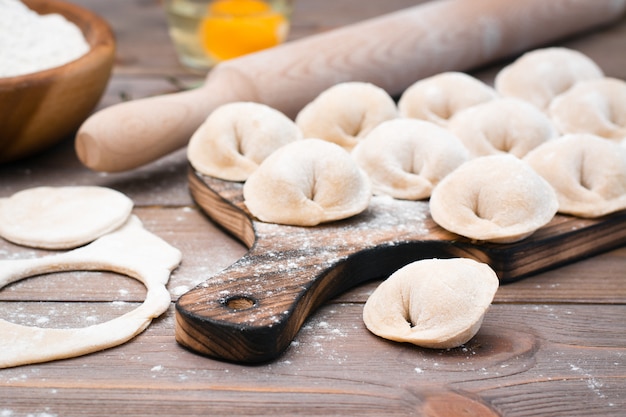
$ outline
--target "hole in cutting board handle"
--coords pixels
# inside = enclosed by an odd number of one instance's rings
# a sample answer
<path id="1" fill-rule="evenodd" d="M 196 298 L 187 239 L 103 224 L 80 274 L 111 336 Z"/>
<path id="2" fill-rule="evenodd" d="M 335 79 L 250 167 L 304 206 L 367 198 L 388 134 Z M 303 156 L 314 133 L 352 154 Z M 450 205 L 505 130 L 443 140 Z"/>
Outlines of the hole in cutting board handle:
<path id="1" fill-rule="evenodd" d="M 227 298 L 223 300 L 223 305 L 233 310 L 246 310 L 254 307 L 257 305 L 257 301 L 251 297 L 243 295 L 232 296 Z"/>

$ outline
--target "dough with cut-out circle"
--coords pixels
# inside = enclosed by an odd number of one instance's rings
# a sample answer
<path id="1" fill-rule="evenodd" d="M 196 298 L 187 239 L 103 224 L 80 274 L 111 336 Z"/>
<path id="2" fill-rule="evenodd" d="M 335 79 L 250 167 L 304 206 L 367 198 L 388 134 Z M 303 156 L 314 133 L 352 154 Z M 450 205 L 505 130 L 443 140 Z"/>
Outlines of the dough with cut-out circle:
<path id="1" fill-rule="evenodd" d="M 330 87 L 305 106 L 298 114 L 295 121 L 303 133 L 304 137 L 322 139 L 335 143 L 348 150 L 352 150 L 355 145 L 375 127 L 384 121 L 398 117 L 396 104 L 386 91 L 372 84 L 363 82 L 345 82 Z"/>
<path id="2" fill-rule="evenodd" d="M 0 199 L 0 236 L 16 244 L 37 248 L 54 249 L 65 249 L 78 247 L 116 229 L 125 223 L 131 214 L 133 203 L 127 196 L 113 189 L 95 186 L 67 186 L 63 187 L 36 187 L 20 191 L 7 198 Z"/>
<path id="3" fill-rule="evenodd" d="M 541 144 L 557 136 L 557 132 L 548 116 L 536 107 L 529 103 L 520 99 L 512 98 L 499 98 L 466 109 L 456 114 L 449 122 L 448 129 L 460 139 L 473 157 L 505 153 L 509 153 L 521 158 L 531 150 Z"/>
<path id="4" fill-rule="evenodd" d="M 401 116 L 429 121 L 445 127 L 451 118 L 458 112 L 475 105 L 490 101 L 498 96 L 494 89 L 481 81 L 465 73 L 451 71 L 438 74 L 418 81 L 405 90 L 398 102 L 398 108 Z"/>
<path id="5" fill-rule="evenodd" d="M 495 88 L 501 95 L 517 97 L 528 101 L 545 111 L 548 107 L 553 98 L 567 90 L 579 81 L 602 78 L 604 74 L 601 68 L 592 60 L 581 52 L 563 47 L 551 47 L 534 50 L 526 53 L 504 68 L 495 77 Z"/>
<path id="6" fill-rule="evenodd" d="M 136 216 L 131 215 L 125 224 L 114 232 L 105 235 L 84 246 L 71 251 L 37 258 L 0 260 L 0 288 L 28 277 L 53 272 L 83 270 L 102 270 L 126 274 L 142 282 L 147 290 L 145 301 L 135 309 L 113 320 L 82 328 L 43 328 L 20 325 L 0 319 L 0 368 L 4 368 L 74 357 L 98 351 L 122 344 L 145 330 L 153 319 L 167 310 L 171 303 L 171 297 L 166 287 L 171 272 L 181 263 L 181 253 L 164 241 L 146 230 Z"/>
<path id="7" fill-rule="evenodd" d="M 468 159 L 468 152 L 457 138 L 445 129 L 433 123 L 415 119 L 406 119 L 402 118 L 384 122 L 371 131 L 357 146 L 351 154 L 370 177 L 374 194 L 388 195 L 395 198 L 409 200 L 428 199 L 434 186 L 443 178 Z"/>
<path id="8" fill-rule="evenodd" d="M 474 158 L 465 163 L 443 179 L 434 189 L 429 202 L 432 217 L 435 222 L 448 231 L 476 240 L 504 243 L 514 242 L 524 239 L 549 222 L 557 212 L 558 204 L 556 195 L 551 185 L 538 174 L 525 162 L 510 154 L 503 154 Z"/>
<path id="9" fill-rule="evenodd" d="M 547 180 L 556 191 L 560 212 L 581 217 L 593 218 L 626 209 L 626 148 L 617 143 L 589 134 L 568 134 L 540 146 L 528 154 L 524 159 L 537 172 Z"/>
<path id="10" fill-rule="evenodd" d="M 556 127 L 564 134 L 573 133 L 588 133 L 608 139 L 619 141 L 626 139 L 626 81 L 614 78 L 604 78 L 580 82 L 564 93 L 556 97 L 552 102 L 549 108 L 549 113 Z"/>
<path id="11" fill-rule="evenodd" d="M 304 226 L 313 226 L 322 223 L 347 218 L 364 211 L 369 204 L 371 196 L 371 186 L 367 175 L 361 170 L 348 152 L 336 144 L 319 139 L 314 138 L 301 140 L 284 146 L 270 155 L 248 179 L 244 184 L 243 191 L 245 205 L 254 216 L 264 222 Z"/>
<path id="12" fill-rule="evenodd" d="M 205 175 L 231 181 L 245 181 L 248 177 L 268 155 L 280 147 L 294 141 L 302 138 L 302 134 L 293 121 L 277 110 L 263 104 L 251 102 L 235 102 L 220 106 L 210 114 L 206 120 L 194 133 L 190 139 L 187 151 L 188 160 L 194 169 Z"/>
<path id="13" fill-rule="evenodd" d="M 366 326 L 371 332 L 381 337 L 398 342 L 406 342 L 428 348 L 444 349 L 457 347 L 467 342 L 474 337 L 480 328 L 485 314 L 488 309 L 499 286 L 499 281 L 494 271 L 486 264 L 463 258 L 431 259 L 413 262 L 395 272 L 378 286 L 368 299 L 363 309 L 363 319 Z"/>

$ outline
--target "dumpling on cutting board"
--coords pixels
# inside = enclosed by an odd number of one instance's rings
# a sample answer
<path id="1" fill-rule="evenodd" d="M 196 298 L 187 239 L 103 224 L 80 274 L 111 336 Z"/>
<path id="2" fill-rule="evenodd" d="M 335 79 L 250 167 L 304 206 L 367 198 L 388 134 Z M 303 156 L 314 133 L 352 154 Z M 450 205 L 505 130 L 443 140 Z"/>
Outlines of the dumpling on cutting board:
<path id="1" fill-rule="evenodd" d="M 517 98 L 498 98 L 466 109 L 456 114 L 449 122 L 448 129 L 460 139 L 473 157 L 507 153 L 520 157 L 524 156 L 531 150 L 543 143 L 557 136 L 557 132 L 548 116 L 532 104 Z"/>
<path id="2" fill-rule="evenodd" d="M 433 123 L 421 120 L 400 118 L 384 122 L 371 131 L 357 146 L 351 154 L 370 177 L 374 194 L 385 195 L 400 199 L 415 200 L 428 198 L 434 186 L 447 175 L 468 159 L 468 152 L 458 138 L 445 129 Z"/>
<path id="3" fill-rule="evenodd" d="M 532 168 L 548 181 L 555 190 L 559 204 L 559 212 L 587 218 L 599 217 L 626 208 L 626 148 L 615 142 L 589 134 L 569 134 L 548 142 L 529 153 L 524 159 Z"/>
<path id="4" fill-rule="evenodd" d="M 323 139 L 334 143 L 349 151 L 376 126 L 383 122 L 398 117 L 396 104 L 386 91 L 372 84 L 363 82 L 347 82 L 337 84 L 324 91 L 302 109 L 298 114 L 295 121 L 305 137 Z"/>
<path id="5" fill-rule="evenodd" d="M 302 138 L 302 134 L 293 121 L 277 110 L 263 104 L 251 102 L 234 102 L 219 107 L 211 113 L 204 123 L 198 128 L 191 138 L 187 150 L 188 159 L 193 168 L 205 175 L 231 181 L 245 181 L 264 159 L 277 149 L 282 146 Z"/>
<path id="6" fill-rule="evenodd" d="M 362 212 L 368 207 L 372 192 L 370 182 L 367 176 L 358 166 L 347 151 L 334 143 L 314 138 L 297 141 L 280 148 L 263 161 L 257 170 L 253 172 L 244 184 L 243 191 L 245 205 L 254 216 L 263 222 L 303 226 L 313 226 L 323 223 L 350 217 Z"/>
<path id="7" fill-rule="evenodd" d="M 444 72 L 423 79 L 416 82 L 406 89 L 398 101 L 399 112 L 402 117 L 413 118 L 429 121 L 445 127 L 453 116 L 464 109 L 492 100 L 498 96 L 494 89 L 481 81 L 467 74 L 459 72 Z"/>
<path id="8" fill-rule="evenodd" d="M 561 47 L 548 47 L 534 50 L 526 53 L 504 68 L 495 77 L 495 88 L 503 96 L 521 98 L 533 104 L 542 110 L 546 111 L 554 97 L 566 91 L 578 82 L 591 79 L 596 79 L 604 77 L 602 69 L 592 60 L 581 52 L 572 49 Z"/>
<path id="9" fill-rule="evenodd" d="M 429 202 L 432 217 L 435 222 L 445 229 L 471 239 L 501 243 L 515 242 L 524 239 L 549 222 L 557 212 L 558 206 L 557 197 L 551 185 L 531 168 L 529 164 L 510 154 L 501 154 L 481 157 L 472 159 L 462 165 L 442 180 L 434 189 Z"/>

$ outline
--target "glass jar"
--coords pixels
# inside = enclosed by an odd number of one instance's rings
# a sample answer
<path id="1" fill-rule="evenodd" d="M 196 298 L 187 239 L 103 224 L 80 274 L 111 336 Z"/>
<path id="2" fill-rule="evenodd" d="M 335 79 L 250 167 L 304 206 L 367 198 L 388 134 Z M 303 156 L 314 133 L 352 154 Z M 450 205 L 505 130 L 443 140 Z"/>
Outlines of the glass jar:
<path id="1" fill-rule="evenodd" d="M 182 64 L 193 70 L 205 72 L 217 63 L 222 61 L 277 45 L 285 41 L 289 31 L 293 0 L 164 0 L 170 35 Z"/>

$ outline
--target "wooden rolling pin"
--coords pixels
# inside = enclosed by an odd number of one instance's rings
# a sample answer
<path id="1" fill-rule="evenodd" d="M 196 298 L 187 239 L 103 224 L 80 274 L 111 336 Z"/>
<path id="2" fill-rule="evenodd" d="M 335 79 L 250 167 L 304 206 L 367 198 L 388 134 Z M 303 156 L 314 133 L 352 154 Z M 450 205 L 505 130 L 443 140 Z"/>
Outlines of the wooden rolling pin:
<path id="1" fill-rule="evenodd" d="M 76 135 L 76 151 L 81 161 L 92 170 L 112 172 L 132 169 L 152 161 L 186 145 L 192 134 L 213 110 L 223 104 L 234 101 L 254 101 L 264 103 L 282 111 L 292 117 L 307 103 L 322 91 L 338 82 L 355 81 L 371 82 L 385 89 L 392 95 L 398 95 L 417 80 L 444 71 L 466 71 L 479 66 L 615 20 L 622 16 L 626 7 L 626 0 L 528 0 L 515 2 L 498 0 L 437 0 L 289 43 L 219 64 L 209 73 L 203 86 L 193 90 L 123 103 L 103 109 L 86 120 Z"/>

